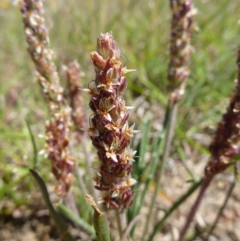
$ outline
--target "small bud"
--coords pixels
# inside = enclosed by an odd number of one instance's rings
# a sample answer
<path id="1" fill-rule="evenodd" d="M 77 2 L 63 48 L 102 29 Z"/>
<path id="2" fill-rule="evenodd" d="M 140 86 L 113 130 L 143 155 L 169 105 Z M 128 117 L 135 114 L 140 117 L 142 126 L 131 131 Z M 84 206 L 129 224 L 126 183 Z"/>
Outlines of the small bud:
<path id="1" fill-rule="evenodd" d="M 120 57 L 120 51 L 116 44 L 116 43 L 113 38 L 111 34 L 109 33 L 105 33 L 107 34 L 100 34 L 100 36 L 97 41 L 97 52 L 101 55 L 103 59 L 107 60 L 109 58 L 114 58 L 119 59 Z"/>

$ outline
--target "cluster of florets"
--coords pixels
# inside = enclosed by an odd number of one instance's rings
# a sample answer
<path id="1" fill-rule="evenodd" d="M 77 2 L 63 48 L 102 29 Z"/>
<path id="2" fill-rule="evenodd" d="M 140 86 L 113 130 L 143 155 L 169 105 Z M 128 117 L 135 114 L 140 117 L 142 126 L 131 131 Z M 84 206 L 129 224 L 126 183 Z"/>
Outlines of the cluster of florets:
<path id="1" fill-rule="evenodd" d="M 74 166 L 75 160 L 69 153 L 69 147 L 70 129 L 72 125 L 70 115 L 70 110 L 63 95 L 63 89 L 60 83 L 58 73 L 56 69 L 56 66 L 53 61 L 53 52 L 49 47 L 49 40 L 47 28 L 46 28 L 43 15 L 44 11 L 43 8 L 42 1 L 38 0 L 24 0 L 19 2 L 23 19 L 26 38 L 28 45 L 28 50 L 36 68 L 36 77 L 42 89 L 43 94 L 48 105 L 51 118 L 51 120 L 47 121 L 45 137 L 46 141 L 45 149 L 40 152 L 46 156 L 52 162 L 52 171 L 58 181 L 56 188 L 58 195 L 64 195 L 69 189 L 73 180 L 72 174 Z"/>
<path id="2" fill-rule="evenodd" d="M 190 72 L 189 68 L 190 60 L 190 56 L 193 50 L 191 43 L 192 35 L 195 28 L 195 25 L 193 21 L 193 18 L 196 13 L 196 9 L 195 9 L 191 0 L 183 0 L 181 1 L 171 0 L 172 16 L 171 32 L 170 51 L 170 56 L 171 56 L 169 64 L 168 77 L 169 82 L 168 89 L 172 99 L 176 99 L 174 100 L 177 101 L 181 98 L 184 93 L 186 81 L 188 77 Z"/>
<path id="3" fill-rule="evenodd" d="M 236 82 L 236 86 L 232 97 L 229 105 L 226 112 L 223 116 L 221 122 L 219 122 L 212 142 L 209 147 L 209 150 L 211 154 L 211 157 L 205 169 L 205 176 L 213 176 L 225 170 L 230 165 L 234 163 L 234 158 L 238 157 L 240 153 L 240 48 L 239 46 L 237 60 L 238 72 L 238 76 Z"/>
<path id="4" fill-rule="evenodd" d="M 69 140 L 69 127 L 65 116 L 70 114 L 68 113 L 59 113 L 57 117 L 52 119 L 51 121 L 47 121 L 46 126 L 46 132 L 45 136 L 46 142 L 45 148 L 43 152 L 46 156 L 52 163 L 52 172 L 58 181 L 58 183 L 56 186 L 56 192 L 61 196 L 67 193 L 69 190 L 73 181 L 73 177 L 72 175 L 75 163 L 75 159 L 70 156 L 68 148 Z"/>
<path id="5" fill-rule="evenodd" d="M 235 91 L 233 95 L 229 106 L 226 113 L 223 115 L 222 120 L 218 125 L 216 131 L 215 136 L 209 148 L 211 154 L 211 158 L 207 165 L 205 169 L 205 176 L 213 176 L 223 171 L 230 165 L 234 162 L 234 157 L 240 154 L 240 78 L 239 78 Z"/>
<path id="6" fill-rule="evenodd" d="M 93 144 L 97 151 L 100 162 L 100 168 L 96 178 L 95 188 L 105 192 L 102 200 L 109 208 L 116 209 L 121 209 L 129 207 L 133 201 L 133 192 L 131 188 L 136 182 L 131 176 L 132 167 L 131 165 L 135 152 L 129 148 L 130 140 L 134 133 L 133 126 L 129 128 L 128 121 L 129 115 L 126 111 L 132 107 L 125 106 L 125 102 L 122 95 L 127 86 L 124 74 L 130 71 L 123 67 L 120 58 L 120 51 L 116 44 L 111 34 L 107 33 L 99 36 L 97 44 L 97 52 L 92 52 L 91 56 L 95 69 L 96 75 L 96 79 L 90 82 L 87 90 L 91 96 L 90 107 L 94 114 L 89 119 L 90 125 L 89 132 Z"/>

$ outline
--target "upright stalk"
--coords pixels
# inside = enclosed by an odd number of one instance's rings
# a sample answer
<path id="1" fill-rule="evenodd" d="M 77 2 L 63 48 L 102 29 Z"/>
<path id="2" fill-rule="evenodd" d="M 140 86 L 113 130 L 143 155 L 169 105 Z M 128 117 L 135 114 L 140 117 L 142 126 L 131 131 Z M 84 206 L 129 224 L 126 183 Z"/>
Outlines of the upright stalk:
<path id="1" fill-rule="evenodd" d="M 166 161 L 168 158 L 172 141 L 172 139 L 174 135 L 174 129 L 177 112 L 178 107 L 178 103 L 174 103 L 172 106 L 169 100 L 167 110 L 169 110 L 169 118 L 167 126 L 166 141 L 163 153 L 163 157 L 161 163 L 157 172 L 156 179 L 156 185 L 154 191 L 153 198 L 152 196 L 151 203 L 149 209 L 149 213 L 148 213 L 146 222 L 142 237 L 141 241 L 142 240 L 145 240 L 145 238 L 147 234 L 149 228 L 150 220 L 152 216 L 153 210 L 157 196 L 160 187 L 161 181 L 161 179 L 165 165 Z"/>
<path id="2" fill-rule="evenodd" d="M 181 204 L 185 202 L 188 197 L 190 197 L 193 192 L 202 184 L 203 180 L 204 179 L 200 179 L 192 184 L 192 185 L 185 194 L 184 194 L 177 200 L 174 203 L 171 207 L 171 208 L 166 211 L 164 217 L 155 225 L 153 230 L 149 237 L 148 241 L 152 241 L 156 234 L 158 232 L 161 230 L 164 224 L 167 219 Z"/>
<path id="3" fill-rule="evenodd" d="M 58 182 L 56 186 L 56 192 L 61 196 L 65 195 L 69 190 L 73 181 L 73 172 L 76 160 L 70 153 L 69 146 L 72 123 L 70 115 L 71 110 L 67 103 L 63 93 L 64 89 L 61 85 L 57 68 L 53 60 L 53 52 L 50 48 L 50 42 L 47 28 L 45 22 L 43 5 L 42 0 L 21 0 L 19 3 L 23 21 L 25 35 L 28 46 L 28 51 L 35 65 L 36 71 L 36 78 L 41 87 L 46 103 L 47 103 L 51 119 L 45 123 L 45 138 L 46 142 L 44 150 L 40 151 L 52 162 L 52 172 L 57 180 Z"/>
<path id="4" fill-rule="evenodd" d="M 115 210 L 117 225 L 119 236 L 119 238 L 121 241 L 124 233 L 124 228 L 125 226 L 123 222 L 123 218 L 122 215 L 124 215 L 120 213 L 119 210 Z"/>
<path id="5" fill-rule="evenodd" d="M 134 131 L 134 124 L 129 128 L 128 120 L 129 116 L 128 109 L 133 108 L 125 105 L 125 101 L 123 97 L 123 93 L 127 86 L 126 73 L 133 70 L 128 70 L 121 62 L 121 56 L 120 51 L 113 37 L 110 33 L 100 34 L 97 43 L 97 51 L 92 52 L 91 56 L 95 70 L 96 75 L 95 80 L 90 82 L 86 90 L 90 95 L 90 101 L 89 105 L 93 113 L 89 119 L 89 133 L 93 145 L 97 150 L 100 165 L 99 170 L 95 178 L 95 188 L 103 193 L 100 201 L 109 209 L 116 209 L 116 217 L 120 239 L 122 239 L 126 227 L 124 210 L 132 205 L 134 193 L 131 187 L 137 182 L 131 176 L 133 158 L 136 152 L 129 147 L 133 134 L 139 131 Z"/>
<path id="6" fill-rule="evenodd" d="M 203 240 L 209 240 L 209 238 L 212 234 L 217 225 L 218 222 L 220 218 L 221 217 L 224 210 L 227 205 L 229 198 L 230 198 L 236 184 L 237 180 L 237 169 L 235 164 L 234 166 L 234 178 L 231 184 L 225 197 L 225 199 L 222 206 L 221 207 L 211 228 L 208 233 L 206 238 Z"/>
<path id="7" fill-rule="evenodd" d="M 183 241 L 183 240 L 191 222 L 202 199 L 205 192 L 214 176 L 222 172 L 231 165 L 234 164 L 235 160 L 239 160 L 240 148 L 240 48 L 239 46 L 237 56 L 237 66 L 238 68 L 237 73 L 237 77 L 236 86 L 234 90 L 233 94 L 226 112 L 222 117 L 222 120 L 218 123 L 216 131 L 212 142 L 209 147 L 211 155 L 207 164 L 205 168 L 205 180 L 203 184 L 197 199 L 194 204 L 188 216 L 185 224 L 181 232 L 180 236 L 179 241 Z"/>
<path id="8" fill-rule="evenodd" d="M 186 220 L 186 222 L 182 230 L 181 229 L 180 237 L 178 241 L 183 241 L 187 231 L 194 217 L 196 212 L 198 209 L 199 205 L 200 205 L 206 191 L 211 182 L 213 177 L 205 177 L 204 181 L 203 182 L 197 198 L 193 206 L 192 207 L 190 212 Z"/>
<path id="9" fill-rule="evenodd" d="M 190 56 L 192 52 L 191 40 L 193 32 L 195 28 L 193 21 L 193 17 L 196 13 L 196 11 L 191 0 L 186 0 L 180 1 L 174 0 L 170 0 L 170 5 L 172 12 L 171 34 L 170 43 L 170 58 L 168 70 L 168 91 L 169 93 L 167 111 L 166 116 L 169 112 L 169 117 L 167 127 L 166 141 L 160 166 L 156 173 L 157 178 L 156 185 L 151 203 L 150 208 L 142 237 L 142 240 L 144 240 L 147 233 L 154 206 L 161 181 L 161 177 L 167 160 L 169 156 L 170 150 L 172 143 L 173 135 L 174 137 L 175 122 L 177 114 L 178 104 L 182 98 L 184 94 L 186 82 L 189 76 L 190 72 L 189 66 L 190 64 Z"/>
<path id="10" fill-rule="evenodd" d="M 160 182 L 164 167 L 167 159 L 168 159 L 173 138 L 174 134 L 175 125 L 177 114 L 178 106 L 178 102 L 171 104 L 170 100 L 168 104 L 170 111 L 169 118 L 169 122 L 167 126 L 166 142 L 165 147 L 163 151 L 163 156 L 162 160 L 158 173 L 156 182 L 157 182 L 156 190 L 157 188 L 158 190 L 160 186 Z"/>

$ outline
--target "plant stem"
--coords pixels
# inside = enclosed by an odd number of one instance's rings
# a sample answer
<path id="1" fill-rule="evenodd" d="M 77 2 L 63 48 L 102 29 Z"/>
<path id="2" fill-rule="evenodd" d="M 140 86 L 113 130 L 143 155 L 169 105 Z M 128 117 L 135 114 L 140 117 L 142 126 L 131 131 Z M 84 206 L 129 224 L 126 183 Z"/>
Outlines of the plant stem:
<path id="1" fill-rule="evenodd" d="M 68 208 L 77 216 L 80 216 L 78 209 L 76 204 L 75 197 L 72 192 L 73 191 L 69 191 L 65 196 L 64 195 L 63 202 L 66 206 Z"/>
<path id="2" fill-rule="evenodd" d="M 124 233 L 123 237 L 122 237 L 121 241 L 123 241 L 127 240 L 127 238 L 129 235 L 132 229 L 136 223 L 137 222 L 139 221 L 140 217 L 140 215 L 138 215 L 134 217 L 128 225 L 128 227 L 127 227 L 125 232 Z"/>
<path id="3" fill-rule="evenodd" d="M 174 133 L 174 129 L 176 116 L 178 107 L 178 103 L 176 102 L 172 104 L 170 100 L 169 100 L 167 108 L 167 112 L 169 109 L 169 117 L 167 127 L 166 139 L 166 143 L 163 152 L 163 156 L 162 161 L 159 168 L 156 173 L 157 180 L 156 181 L 156 188 L 155 186 L 153 197 L 150 206 L 149 211 L 146 222 L 143 234 L 141 240 L 144 240 L 146 235 L 148 232 L 150 222 L 150 218 L 152 217 L 153 210 L 158 192 L 160 187 L 161 179 L 166 162 L 167 158 L 168 159 Z"/>
<path id="4" fill-rule="evenodd" d="M 115 211 L 116 216 L 117 226 L 119 235 L 119 239 L 123 241 L 124 241 L 126 240 L 122 240 L 122 238 L 124 234 L 124 230 L 125 224 L 124 225 L 125 219 L 124 217 L 125 213 L 120 213 L 120 211 L 118 210 Z"/>
<path id="5" fill-rule="evenodd" d="M 178 102 L 171 104 L 171 100 L 169 100 L 169 103 L 168 103 L 170 111 L 169 119 L 169 123 L 167 127 L 166 142 L 166 144 L 163 153 L 163 157 L 161 165 L 157 174 L 158 179 L 157 180 L 157 190 L 160 186 L 160 183 L 162 174 L 164 169 L 165 164 L 169 156 L 171 144 L 172 144 L 172 140 L 174 135 L 175 123 L 177 114 L 178 106 Z"/>
<path id="6" fill-rule="evenodd" d="M 76 165 L 75 167 L 75 176 L 78 182 L 77 183 L 79 188 L 81 192 L 84 196 L 89 193 L 88 192 L 84 179 L 83 181 L 83 179 L 82 174 L 80 172 L 78 167 Z"/>
<path id="7" fill-rule="evenodd" d="M 204 179 L 200 179 L 200 180 L 193 183 L 193 184 L 184 195 L 183 195 L 175 202 L 174 203 L 170 209 L 166 211 L 166 212 L 163 218 L 155 225 L 154 229 L 151 234 L 149 239 L 148 240 L 148 241 L 152 241 L 155 236 L 157 232 L 161 230 L 164 224 L 167 219 L 172 213 L 175 210 L 183 203 L 184 203 L 189 196 L 202 184 L 203 180 Z"/>
<path id="8" fill-rule="evenodd" d="M 216 227 L 219 220 L 222 215 L 223 212 L 231 195 L 232 192 L 236 184 L 237 178 L 237 169 L 235 165 L 234 168 L 234 179 L 231 184 L 227 193 L 223 204 L 219 211 L 217 216 L 211 228 L 208 233 L 207 237 L 203 239 L 207 241 L 213 232 Z"/>
<path id="9" fill-rule="evenodd" d="M 140 192 L 137 192 L 136 194 L 137 198 L 135 200 L 134 204 L 132 217 L 134 217 L 140 213 L 140 210 L 143 205 L 144 205 L 144 201 L 149 189 L 150 184 L 154 177 L 156 168 L 160 153 L 162 153 L 164 142 L 163 140 L 165 136 L 166 128 L 166 124 L 168 117 L 168 110 L 165 116 L 165 117 L 163 129 L 156 142 L 154 145 L 153 151 L 152 153 L 151 160 L 148 173 L 145 175 L 148 177 L 141 182 L 144 182 L 144 187 L 140 194 Z M 131 232 L 131 236 L 133 237 L 134 232 L 135 228 L 133 228 Z M 139 186 L 135 189 L 137 190 L 140 188 Z M 144 160 L 144 158 L 140 158 L 143 160 Z M 130 220 L 133 218 L 129 219 Z"/>
<path id="10" fill-rule="evenodd" d="M 208 176 L 204 178 L 202 185 L 196 200 L 189 213 L 184 226 L 182 230 L 181 229 L 180 237 L 178 241 L 183 241 L 187 231 L 188 230 L 191 223 L 200 204 L 207 189 L 213 178 L 213 176 Z"/>

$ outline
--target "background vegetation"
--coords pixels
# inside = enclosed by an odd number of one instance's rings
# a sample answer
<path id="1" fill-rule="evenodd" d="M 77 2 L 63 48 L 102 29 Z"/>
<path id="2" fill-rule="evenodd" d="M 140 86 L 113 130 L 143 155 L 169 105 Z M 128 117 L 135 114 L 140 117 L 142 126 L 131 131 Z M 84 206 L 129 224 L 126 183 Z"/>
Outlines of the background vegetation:
<path id="1" fill-rule="evenodd" d="M 85 75 L 83 79 L 83 86 L 87 86 L 88 82 L 94 78 L 94 72 L 89 55 L 95 48 L 96 40 L 99 33 L 111 31 L 122 52 L 123 59 L 128 68 L 133 68 L 138 71 L 128 76 L 127 104 L 132 105 L 142 96 L 148 104 L 147 111 L 152 113 L 154 121 L 154 128 L 160 129 L 167 100 L 165 88 L 166 84 L 166 73 L 168 62 L 168 46 L 170 23 L 170 9 L 167 1 L 119 0 L 57 1 L 44 1 L 51 42 L 51 47 L 55 52 L 58 68 L 74 59 L 78 60 Z M 15 207 L 30 202 L 35 187 L 27 169 L 32 166 L 34 153 L 26 121 L 30 123 L 39 151 L 43 148 L 44 142 L 36 136 L 44 132 L 44 122 L 47 118 L 46 106 L 42 98 L 38 84 L 34 82 L 33 67 L 27 52 L 19 9 L 5 0 L 0 0 L 0 98 L 0 214 L 11 212 Z M 180 105 L 174 142 L 174 157 L 184 160 L 186 156 L 183 143 L 188 143 L 192 151 L 198 150 L 196 159 L 207 152 L 206 148 L 216 123 L 225 109 L 236 79 L 236 50 L 239 43 L 239 36 L 240 2 L 225 0 L 195 0 L 195 5 L 198 10 L 196 18 L 198 29 L 194 36 L 193 45 L 195 49 L 192 59 L 192 70 L 184 98 Z M 50 162 L 39 156 L 38 169 L 42 176 L 51 182 L 55 181 L 49 172 Z M 138 127 L 141 120 L 132 118 Z M 89 102 L 86 94 L 86 108 Z"/>

